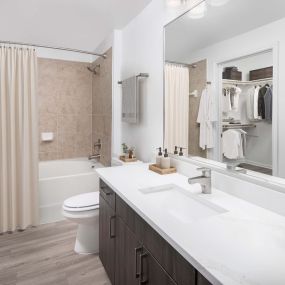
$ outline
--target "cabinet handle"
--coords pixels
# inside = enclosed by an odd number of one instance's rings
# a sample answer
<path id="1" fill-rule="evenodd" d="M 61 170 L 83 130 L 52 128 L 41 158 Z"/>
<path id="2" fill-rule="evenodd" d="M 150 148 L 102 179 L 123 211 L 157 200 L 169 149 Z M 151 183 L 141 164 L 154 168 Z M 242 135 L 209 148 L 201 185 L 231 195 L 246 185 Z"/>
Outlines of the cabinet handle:
<path id="1" fill-rule="evenodd" d="M 138 278 L 139 277 L 141 272 L 138 272 L 137 267 L 138 269 L 137 259 L 138 261 L 138 253 L 142 251 L 142 247 L 139 247 L 135 248 L 135 278 Z"/>
<path id="2" fill-rule="evenodd" d="M 106 186 L 101 186 L 101 189 L 104 194 L 108 196 L 114 194 L 110 191 L 108 191 L 104 190 L 109 188 Z"/>
<path id="3" fill-rule="evenodd" d="M 140 284 L 145 284 L 148 282 L 148 278 L 147 274 L 148 276 L 147 272 L 144 272 L 143 260 L 148 256 L 147 253 L 142 253 L 144 254 L 140 254 Z"/>
<path id="4" fill-rule="evenodd" d="M 117 217 L 115 216 L 111 216 L 109 220 L 109 237 L 111 238 L 115 238 L 115 233 L 113 233 L 112 228 L 112 221 Z"/>

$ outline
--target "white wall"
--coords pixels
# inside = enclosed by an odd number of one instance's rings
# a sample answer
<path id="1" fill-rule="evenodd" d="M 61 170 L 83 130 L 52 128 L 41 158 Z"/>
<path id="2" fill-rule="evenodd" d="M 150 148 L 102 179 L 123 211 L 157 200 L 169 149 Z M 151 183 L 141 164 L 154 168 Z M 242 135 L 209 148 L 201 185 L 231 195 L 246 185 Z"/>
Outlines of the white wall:
<path id="1" fill-rule="evenodd" d="M 150 161 L 155 148 L 163 145 L 163 60 L 164 62 L 163 51 L 164 35 L 163 31 L 164 25 L 175 18 L 190 6 L 200 3 L 202 0 L 192 0 L 188 7 L 183 7 L 179 10 L 172 10 L 165 8 L 165 0 L 153 0 L 143 11 L 122 30 L 122 51 L 121 74 L 121 80 L 143 72 L 149 73 L 150 77 L 142 82 L 140 123 L 136 125 L 122 123 L 121 141 L 135 147 L 138 158 L 144 161 Z M 118 111 L 114 120 L 121 123 L 121 110 L 119 105 L 113 106 Z M 117 145 L 114 152 L 121 151 Z M 118 140 L 117 144 L 120 144 Z"/>

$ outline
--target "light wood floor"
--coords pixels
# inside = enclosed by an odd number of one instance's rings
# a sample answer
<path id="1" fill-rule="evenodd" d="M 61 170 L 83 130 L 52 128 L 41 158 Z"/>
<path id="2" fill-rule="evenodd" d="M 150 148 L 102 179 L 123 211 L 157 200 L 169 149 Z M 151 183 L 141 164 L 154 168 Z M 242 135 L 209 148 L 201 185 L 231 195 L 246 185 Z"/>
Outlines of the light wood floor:
<path id="1" fill-rule="evenodd" d="M 98 255 L 78 255 L 74 253 L 73 249 L 76 233 L 76 225 L 66 221 L 62 222 L 39 226 L 38 228 L 29 229 L 23 232 L 18 232 L 11 234 L 0 235 L 0 284 L 3 285 L 96 285 L 111 285 L 107 277 Z"/>

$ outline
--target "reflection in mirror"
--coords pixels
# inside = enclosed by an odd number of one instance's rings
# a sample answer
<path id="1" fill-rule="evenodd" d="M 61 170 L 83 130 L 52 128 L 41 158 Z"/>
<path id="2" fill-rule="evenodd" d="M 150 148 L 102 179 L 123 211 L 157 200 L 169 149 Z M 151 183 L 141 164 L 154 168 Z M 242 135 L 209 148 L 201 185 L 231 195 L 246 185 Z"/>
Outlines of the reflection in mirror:
<path id="1" fill-rule="evenodd" d="M 279 98 L 283 86 L 277 69 L 281 70 L 282 64 L 280 60 L 285 52 L 281 48 L 285 41 L 285 0 L 276 0 L 272 6 L 265 1 L 255 0 L 245 0 L 235 1 L 205 1 L 195 8 L 165 27 L 165 95 L 164 138 L 165 148 L 172 152 L 176 146 L 185 147 L 188 154 L 192 157 L 199 157 L 226 163 L 229 169 L 234 170 L 238 167 L 264 174 L 285 177 L 285 166 L 280 158 L 282 150 L 277 148 L 285 143 L 280 126 L 285 107 L 285 102 Z M 258 6 L 259 16 L 253 17 Z M 216 2 L 224 5 L 215 5 Z"/>

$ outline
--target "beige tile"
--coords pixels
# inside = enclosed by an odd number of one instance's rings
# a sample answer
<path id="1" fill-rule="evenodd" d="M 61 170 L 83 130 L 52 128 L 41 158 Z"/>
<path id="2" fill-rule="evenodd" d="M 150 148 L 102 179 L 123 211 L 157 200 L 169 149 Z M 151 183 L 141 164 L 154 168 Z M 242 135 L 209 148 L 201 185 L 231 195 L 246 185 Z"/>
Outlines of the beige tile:
<path id="1" fill-rule="evenodd" d="M 40 143 L 39 144 L 39 151 L 42 152 L 55 152 L 53 151 L 57 150 L 58 144 L 57 138 L 57 134 L 55 134 L 54 139 L 53 141 L 49 142 L 45 142 L 41 141 L 41 138 L 39 138 Z"/>
<path id="2" fill-rule="evenodd" d="M 66 158 L 70 158 L 89 155 L 92 151 L 92 141 L 97 141 L 98 138 L 108 137 L 108 141 L 110 141 L 112 118 L 112 49 L 108 50 L 108 60 L 98 59 L 95 64 L 101 64 L 99 74 L 93 75 L 86 69 L 89 64 L 85 63 L 48 59 L 39 59 L 39 84 L 38 91 L 39 97 L 40 131 L 53 131 L 55 134 L 55 141 L 51 143 L 40 143 L 40 155 L 43 159 Z M 111 152 L 110 142 L 104 150 L 104 157 L 108 162 Z"/>
<path id="3" fill-rule="evenodd" d="M 65 133 L 71 133 L 75 134 L 77 131 L 77 124 L 78 116 L 76 115 L 60 115 L 62 114 L 58 115 L 58 131 L 60 134 Z"/>
<path id="4" fill-rule="evenodd" d="M 58 144 L 58 151 L 61 152 L 73 152 L 75 151 L 76 139 L 77 134 L 67 132 L 69 133 L 59 133 Z"/>
<path id="5" fill-rule="evenodd" d="M 92 122 L 92 129 L 93 133 L 95 133 L 99 135 L 103 135 L 104 133 L 104 116 L 102 115 L 93 115 L 92 118 L 93 119 Z"/>
<path id="6" fill-rule="evenodd" d="M 45 113 L 44 114 L 40 114 L 39 123 L 39 131 L 42 132 L 52 132 L 56 133 L 57 131 L 57 115 L 53 114 Z"/>
<path id="7" fill-rule="evenodd" d="M 58 159 L 58 153 L 56 152 L 40 152 L 39 155 L 39 160 L 41 161 L 54 160 Z"/>

